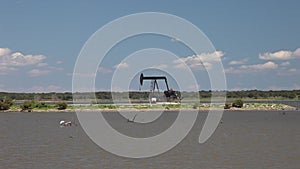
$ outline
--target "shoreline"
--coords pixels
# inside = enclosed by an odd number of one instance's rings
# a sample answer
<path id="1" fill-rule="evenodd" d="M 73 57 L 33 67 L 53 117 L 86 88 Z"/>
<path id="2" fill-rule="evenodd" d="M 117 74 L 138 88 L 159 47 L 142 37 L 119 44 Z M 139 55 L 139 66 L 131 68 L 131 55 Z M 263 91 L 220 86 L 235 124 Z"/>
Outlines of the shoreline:
<path id="1" fill-rule="evenodd" d="M 298 108 L 283 104 L 267 104 L 253 103 L 250 105 L 251 104 L 246 104 L 241 108 L 232 107 L 228 109 L 225 109 L 219 105 L 215 107 L 207 105 L 201 105 L 197 108 L 187 107 L 176 108 L 168 107 L 163 108 L 161 107 L 141 107 L 137 108 L 131 107 L 121 107 L 105 108 L 101 108 L 89 106 L 83 107 L 79 107 L 68 108 L 63 110 L 53 109 L 33 109 L 30 111 L 23 111 L 20 109 L 11 109 L 3 111 L 0 111 L 0 113 L 8 113 L 13 112 L 28 113 L 32 112 L 36 113 L 53 112 L 61 113 L 76 112 L 100 112 L 131 111 L 141 111 L 145 112 L 149 111 L 177 111 L 181 110 L 186 111 L 196 111 L 194 110 L 203 111 L 215 110 L 232 111 L 295 111 L 299 110 Z"/>

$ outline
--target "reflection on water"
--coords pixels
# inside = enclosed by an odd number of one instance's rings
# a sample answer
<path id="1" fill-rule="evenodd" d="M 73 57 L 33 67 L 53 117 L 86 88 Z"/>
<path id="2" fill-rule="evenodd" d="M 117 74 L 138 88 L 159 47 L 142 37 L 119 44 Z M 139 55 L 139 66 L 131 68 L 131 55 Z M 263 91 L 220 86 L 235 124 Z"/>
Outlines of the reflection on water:
<path id="1" fill-rule="evenodd" d="M 285 111 L 285 113 L 278 111 L 225 111 L 223 117 L 222 122 L 212 137 L 205 143 L 200 145 L 197 141 L 207 112 L 200 112 L 196 124 L 186 139 L 173 149 L 164 154 L 152 158 L 142 159 L 131 159 L 118 157 L 107 152 L 100 148 L 89 139 L 80 126 L 64 127 L 59 127 L 59 121 L 63 119 L 70 120 L 77 120 L 76 113 L 0 113 L 0 168 L 18 168 L 22 169 L 27 168 L 49 169 L 70 168 L 77 169 L 88 168 L 92 169 L 97 168 L 120 168 L 125 169 L 138 168 L 136 169 L 159 168 L 179 169 L 186 168 L 272 168 L 298 168 L 300 164 L 300 111 Z M 166 112 L 163 117 L 148 125 L 151 127 L 143 126 L 143 132 L 151 132 L 155 133 L 166 129 L 174 120 L 177 114 L 172 112 Z M 107 115 L 110 122 L 116 128 L 122 129 L 124 133 L 132 134 L 141 132 L 140 126 L 135 124 L 129 124 L 116 113 L 109 112 L 112 114 Z"/>

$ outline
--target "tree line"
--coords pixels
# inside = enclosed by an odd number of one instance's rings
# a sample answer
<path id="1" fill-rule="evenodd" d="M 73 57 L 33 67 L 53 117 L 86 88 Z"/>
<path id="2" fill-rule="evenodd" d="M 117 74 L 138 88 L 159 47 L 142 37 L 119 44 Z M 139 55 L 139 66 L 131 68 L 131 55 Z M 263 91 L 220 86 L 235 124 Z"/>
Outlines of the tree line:
<path id="1" fill-rule="evenodd" d="M 279 90 L 275 91 L 269 90 L 270 91 L 252 90 L 245 91 L 208 91 L 190 92 L 181 92 L 181 95 L 185 98 L 196 98 L 200 95 L 200 98 L 205 98 L 209 99 L 212 95 L 224 94 L 226 92 L 227 99 L 234 99 L 238 98 L 249 99 L 295 99 L 300 100 L 300 90 Z M 9 99 L 15 101 L 33 100 L 38 101 L 73 101 L 73 94 L 70 92 L 58 93 L 54 92 L 46 93 L 16 93 L 0 92 L 0 101 Z M 95 98 L 99 100 L 112 100 L 113 96 L 117 98 L 124 99 L 128 99 L 128 97 L 135 100 L 144 99 L 149 99 L 149 92 L 142 91 L 120 92 L 108 92 L 104 91 L 102 92 L 95 92 Z M 94 93 L 76 93 L 76 98 L 81 99 L 85 99 L 89 95 Z"/>

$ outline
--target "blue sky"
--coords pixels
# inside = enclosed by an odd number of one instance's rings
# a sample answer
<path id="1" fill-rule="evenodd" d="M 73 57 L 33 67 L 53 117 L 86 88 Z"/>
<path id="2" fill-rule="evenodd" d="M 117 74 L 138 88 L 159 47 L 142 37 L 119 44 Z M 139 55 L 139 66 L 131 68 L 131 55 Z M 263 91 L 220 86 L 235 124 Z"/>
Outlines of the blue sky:
<path id="1" fill-rule="evenodd" d="M 77 57 L 82 47 L 92 34 L 106 24 L 113 20 L 123 16 L 139 12 L 161 12 L 176 15 L 189 21 L 202 30 L 211 41 L 220 55 L 226 74 L 228 90 L 243 90 L 252 89 L 265 90 L 300 89 L 300 24 L 299 20 L 300 14 L 299 8 L 300 2 L 295 0 L 281 1 L 266 0 L 262 1 L 178 1 L 141 1 L 131 0 L 102 2 L 98 1 L 39 1 L 5 0 L 1 2 L 0 19 L 0 91 L 17 92 L 57 92 L 72 91 L 72 75 Z M 152 37 L 145 37 L 142 44 L 138 36 L 129 42 L 115 48 L 123 49 L 116 52 L 112 51 L 105 61 L 105 67 L 100 67 L 96 82 L 98 90 L 106 90 L 110 88 L 109 79 L 120 61 L 119 54 L 125 55 L 144 47 L 159 47 L 169 50 L 176 50 L 183 59 L 189 57 L 189 52 L 177 45 L 163 38 Z M 210 85 L 205 78 L 201 79 L 204 75 L 198 79 L 200 90 L 210 90 Z M 138 88 L 134 84 L 132 88 Z M 123 68 L 127 67 L 123 64 Z"/>

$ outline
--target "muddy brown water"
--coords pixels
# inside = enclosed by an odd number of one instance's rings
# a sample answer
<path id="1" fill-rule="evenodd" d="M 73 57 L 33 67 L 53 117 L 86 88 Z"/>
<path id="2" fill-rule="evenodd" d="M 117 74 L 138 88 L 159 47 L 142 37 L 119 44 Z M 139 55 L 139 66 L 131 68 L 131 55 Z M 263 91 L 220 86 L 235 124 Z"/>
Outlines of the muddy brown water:
<path id="1" fill-rule="evenodd" d="M 224 111 L 222 121 L 212 137 L 205 144 L 198 144 L 198 138 L 207 112 L 203 111 L 199 112 L 197 121 L 191 131 L 185 139 L 173 149 L 161 155 L 155 157 L 142 159 L 133 159 L 120 157 L 105 151 L 90 140 L 78 123 L 75 113 L 59 113 L 55 112 L 39 113 L 35 112 L 29 113 L 0 113 L 0 169 L 60 169 L 64 168 L 81 169 L 111 169 L 130 169 L 134 168 L 138 169 L 159 168 L 174 169 L 190 168 L 201 169 L 217 169 L 221 168 L 228 169 L 238 168 L 249 169 L 255 168 L 284 169 L 296 169 L 300 167 L 300 111 L 229 111 Z M 168 111 L 164 113 L 162 117 L 150 124 L 145 125 L 129 123 L 116 112 L 110 112 L 105 114 L 106 117 L 115 128 L 128 135 L 140 137 L 146 136 L 150 133 L 155 134 L 167 129 L 177 116 L 177 113 Z M 68 127 L 59 127 L 59 120 L 74 120 L 79 125 Z"/>

